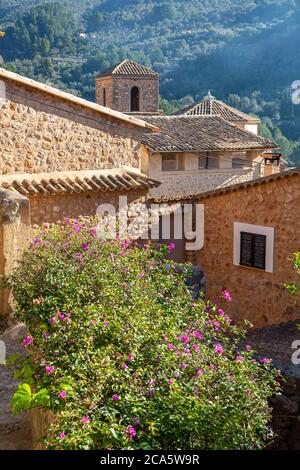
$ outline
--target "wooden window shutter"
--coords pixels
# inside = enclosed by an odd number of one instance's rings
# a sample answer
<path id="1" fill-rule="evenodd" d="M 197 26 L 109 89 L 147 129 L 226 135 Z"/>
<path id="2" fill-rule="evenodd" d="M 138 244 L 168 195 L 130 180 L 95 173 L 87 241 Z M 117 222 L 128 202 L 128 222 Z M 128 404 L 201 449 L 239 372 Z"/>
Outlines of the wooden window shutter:
<path id="1" fill-rule="evenodd" d="M 267 237 L 264 235 L 256 234 L 245 232 L 241 232 L 241 242 L 240 261 L 240 265 L 245 266 L 252 267 L 258 269 L 265 270 L 266 266 L 266 243 Z"/>

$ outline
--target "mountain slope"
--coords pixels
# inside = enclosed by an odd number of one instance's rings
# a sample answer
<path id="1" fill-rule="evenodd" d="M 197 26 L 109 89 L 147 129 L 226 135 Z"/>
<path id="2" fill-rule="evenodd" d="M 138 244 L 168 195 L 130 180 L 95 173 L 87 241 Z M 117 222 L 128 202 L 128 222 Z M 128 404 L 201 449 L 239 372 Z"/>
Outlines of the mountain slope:
<path id="1" fill-rule="evenodd" d="M 264 131 L 269 137 L 277 133 L 285 151 L 291 154 L 293 147 L 274 127 L 280 127 L 289 138 L 300 141 L 300 108 L 292 105 L 288 90 L 294 80 L 300 79 L 300 57 L 297 49 L 300 39 L 300 0 L 61 0 L 0 0 L 0 30 L 6 30 L 6 36 L 0 39 L 0 55 L 4 60 L 4 66 L 20 73 L 55 85 L 89 99 L 94 99 L 94 78 L 97 73 L 122 60 L 126 57 L 154 68 L 161 73 L 161 95 L 172 102 L 163 101 L 162 105 L 170 112 L 203 96 L 209 88 L 218 98 L 227 100 L 244 111 L 257 114 L 264 119 Z M 190 95 L 182 101 L 175 101 Z"/>

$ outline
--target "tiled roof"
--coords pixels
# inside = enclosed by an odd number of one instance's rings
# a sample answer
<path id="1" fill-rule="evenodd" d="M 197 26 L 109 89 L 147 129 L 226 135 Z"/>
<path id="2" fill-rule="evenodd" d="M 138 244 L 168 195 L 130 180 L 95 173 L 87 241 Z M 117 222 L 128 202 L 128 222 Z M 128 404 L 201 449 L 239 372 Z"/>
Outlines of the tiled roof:
<path id="1" fill-rule="evenodd" d="M 102 115 L 106 115 L 109 118 L 128 123 L 140 128 L 149 128 L 148 124 L 133 116 L 129 116 L 120 112 L 111 109 L 76 96 L 53 87 L 36 81 L 1 68 L 0 69 L 0 78 L 11 80 L 16 83 L 18 83 L 30 88 L 43 92 L 55 97 L 81 106 L 85 108 L 88 108 Z M 151 126 L 150 129 L 155 130 Z"/>
<path id="2" fill-rule="evenodd" d="M 96 192 L 121 191 L 153 188 L 159 186 L 160 182 L 152 179 L 131 169 L 124 169 L 102 170 L 75 171 L 33 174 L 24 174 L 4 175 L 0 176 L 0 187 L 17 192 L 25 196 L 44 196 L 73 193 Z"/>
<path id="3" fill-rule="evenodd" d="M 188 107 L 175 113 L 175 115 L 185 115 L 208 116 L 219 116 L 229 121 L 240 122 L 245 122 L 258 123 L 261 121 L 257 118 L 246 114 L 232 107 L 221 101 L 213 99 L 204 99 L 197 104 Z"/>
<path id="4" fill-rule="evenodd" d="M 277 181 L 294 176 L 300 176 L 300 167 L 298 168 L 294 168 L 261 178 L 258 178 L 240 183 L 220 188 L 202 193 L 195 196 L 197 200 L 200 200 L 211 197 L 221 195 L 226 193 L 235 192 L 251 187 L 263 184 L 276 182 Z"/>
<path id="5" fill-rule="evenodd" d="M 97 76 L 99 77 L 112 76 L 129 76 L 150 77 L 154 77 L 159 78 L 159 74 L 147 67 L 139 64 L 128 59 L 125 60 L 105 71 Z"/>
<path id="6" fill-rule="evenodd" d="M 149 123 L 161 129 L 158 133 L 144 134 L 142 141 L 148 148 L 154 152 L 198 152 L 221 151 L 227 150 L 230 151 L 261 150 L 275 148 L 277 147 L 274 143 L 255 134 L 241 129 L 220 117 L 214 116 L 156 116 L 150 117 L 145 115 L 141 118 Z"/>

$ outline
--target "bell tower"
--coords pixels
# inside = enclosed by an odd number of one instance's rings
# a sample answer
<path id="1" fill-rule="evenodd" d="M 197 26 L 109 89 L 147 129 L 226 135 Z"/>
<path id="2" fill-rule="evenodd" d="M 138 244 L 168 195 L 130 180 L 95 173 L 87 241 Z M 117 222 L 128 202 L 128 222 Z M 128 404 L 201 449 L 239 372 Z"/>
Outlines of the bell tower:
<path id="1" fill-rule="evenodd" d="M 124 113 L 145 114 L 157 114 L 159 111 L 159 74 L 149 68 L 127 59 L 106 71 L 100 74 L 96 78 L 96 103 Z"/>

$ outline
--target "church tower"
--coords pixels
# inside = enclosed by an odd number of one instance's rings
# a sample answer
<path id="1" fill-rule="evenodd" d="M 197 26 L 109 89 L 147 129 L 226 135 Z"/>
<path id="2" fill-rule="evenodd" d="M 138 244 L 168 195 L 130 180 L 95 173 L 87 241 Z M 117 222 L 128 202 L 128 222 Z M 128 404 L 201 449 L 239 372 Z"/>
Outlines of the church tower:
<path id="1" fill-rule="evenodd" d="M 96 78 L 96 103 L 124 113 L 145 114 L 156 114 L 159 110 L 159 74 L 149 68 L 127 59 L 106 71 L 100 74 Z"/>

